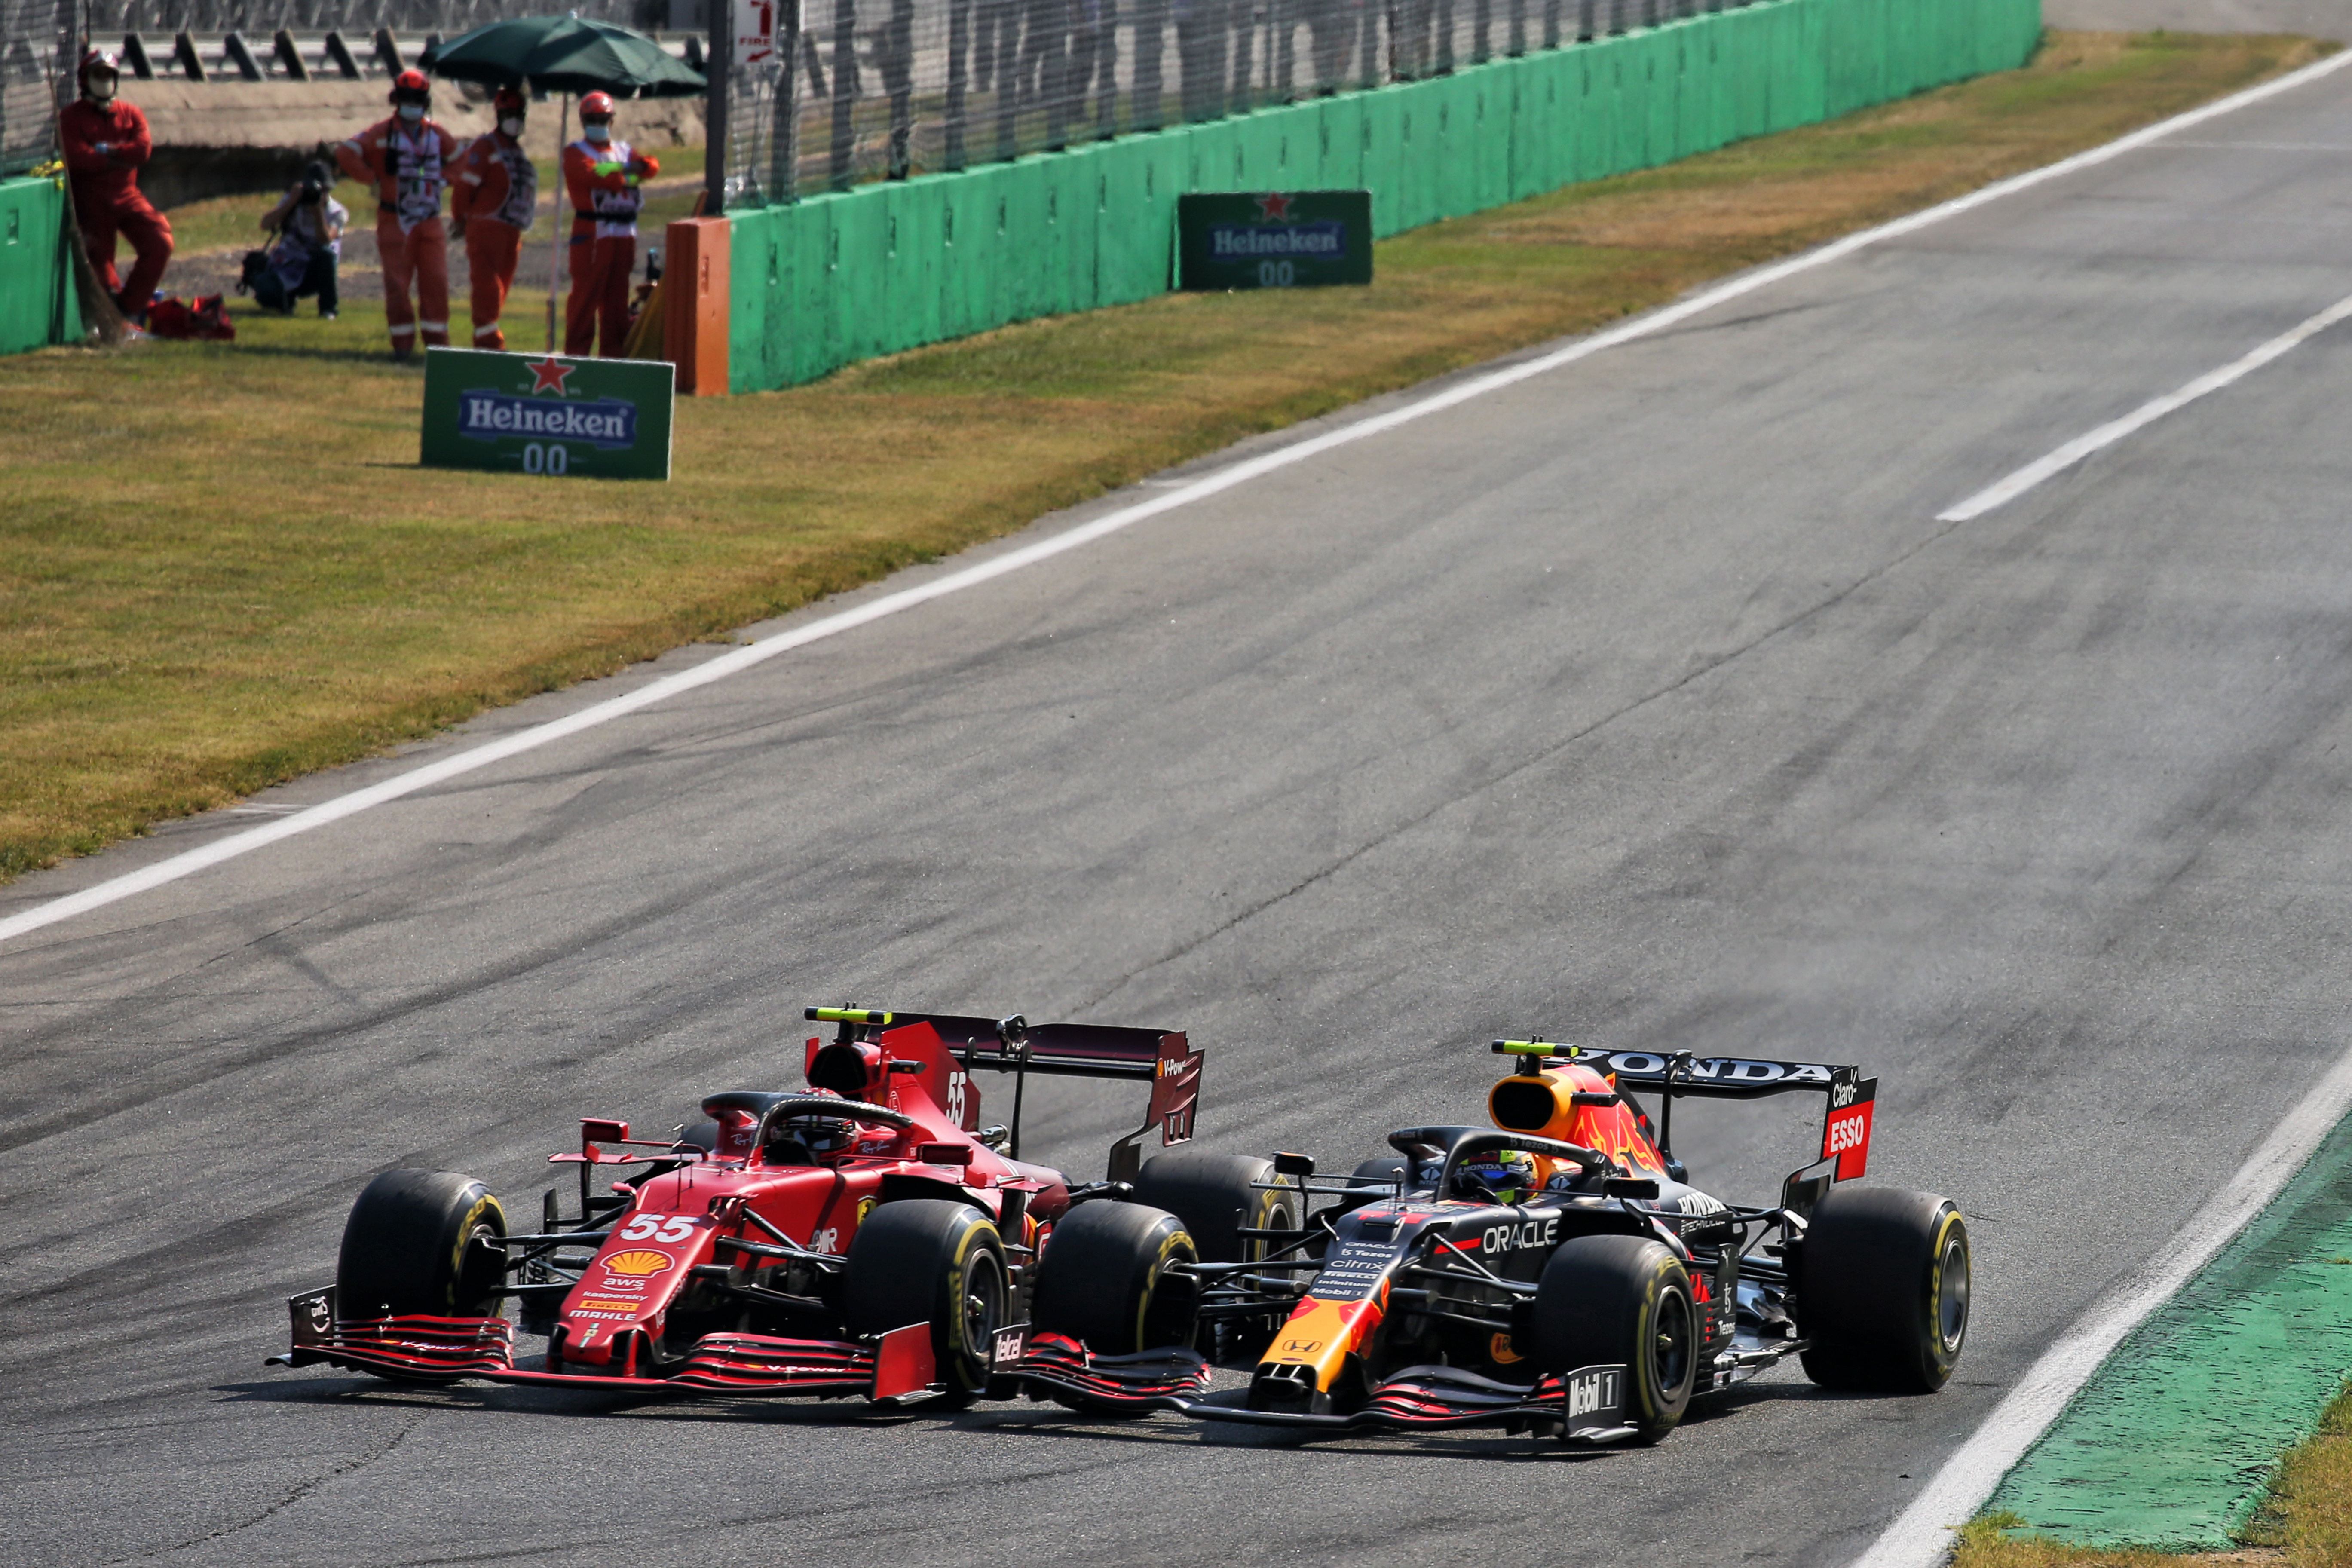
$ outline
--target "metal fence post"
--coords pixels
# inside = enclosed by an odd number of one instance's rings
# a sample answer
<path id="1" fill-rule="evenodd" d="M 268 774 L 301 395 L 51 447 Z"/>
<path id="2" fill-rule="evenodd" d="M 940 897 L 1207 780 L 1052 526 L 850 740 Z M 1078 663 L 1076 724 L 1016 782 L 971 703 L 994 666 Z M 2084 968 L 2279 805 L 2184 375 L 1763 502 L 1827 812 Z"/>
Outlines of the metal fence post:
<path id="1" fill-rule="evenodd" d="M 778 62 L 770 149 L 771 167 L 767 195 L 771 203 L 789 203 L 797 200 L 800 154 L 800 103 L 798 90 L 798 67 L 803 42 L 803 0 L 781 0 L 776 58 Z"/>
<path id="2" fill-rule="evenodd" d="M 707 65 L 705 216 L 718 216 L 725 212 L 727 174 L 731 131 L 730 109 L 735 0 L 704 0 L 708 9 L 708 61 Z"/>
<path id="3" fill-rule="evenodd" d="M 971 0 L 949 0 L 950 12 L 948 75 L 944 110 L 943 142 L 943 165 L 949 171 L 961 170 L 967 165 L 966 139 L 967 102 L 971 49 Z"/>
<path id="4" fill-rule="evenodd" d="M 828 165 L 828 186 L 835 191 L 846 191 L 853 182 L 854 116 L 859 83 L 856 43 L 856 0 L 835 0 L 831 68 L 832 114 Z"/>

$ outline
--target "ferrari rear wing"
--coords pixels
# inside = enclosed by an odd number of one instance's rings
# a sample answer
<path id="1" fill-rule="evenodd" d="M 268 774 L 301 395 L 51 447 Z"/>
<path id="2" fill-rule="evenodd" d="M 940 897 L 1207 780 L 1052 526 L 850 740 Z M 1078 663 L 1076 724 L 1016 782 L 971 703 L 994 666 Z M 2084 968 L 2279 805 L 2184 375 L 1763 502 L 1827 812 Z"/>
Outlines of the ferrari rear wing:
<path id="1" fill-rule="evenodd" d="M 1863 1078 L 1859 1067 L 1749 1058 L 1706 1058 L 1691 1052 L 1663 1053 L 1602 1050 L 1554 1042 L 1496 1040 L 1491 1047 L 1497 1054 L 1573 1062 L 1613 1077 L 1620 1090 L 1649 1089 L 1662 1097 L 1662 1146 L 1670 1140 L 1672 1101 L 1681 1097 L 1749 1100 L 1792 1092 L 1822 1092 L 1828 1102 L 1820 1161 L 1836 1161 L 1832 1180 L 1852 1180 L 1864 1174 L 1874 1111 L 1876 1078 Z"/>
<path id="2" fill-rule="evenodd" d="M 804 1016 L 809 1021 L 835 1023 L 844 1040 L 879 1041 L 892 1029 L 928 1024 L 964 1068 L 1016 1073 L 1013 1147 L 1017 1155 L 1021 1084 L 1027 1074 L 1147 1080 L 1152 1085 L 1146 1123 L 1112 1146 L 1108 1180 L 1132 1180 L 1140 1163 L 1140 1141 L 1156 1128 L 1165 1147 L 1192 1138 L 1203 1054 L 1191 1048 L 1185 1033 L 1141 1027 L 1069 1023 L 1032 1025 L 1018 1014 L 1003 1019 L 874 1009 L 808 1007 Z"/>
<path id="3" fill-rule="evenodd" d="M 1084 1024 L 1030 1024 L 1018 1015 L 1003 1019 L 866 1009 L 808 1007 L 809 1020 L 849 1025 L 860 1039 L 877 1039 L 886 1030 L 927 1022 L 966 1068 L 1069 1076 L 1155 1079 L 1166 1076 L 1159 1064 L 1174 1057 L 1199 1058 L 1199 1052 L 1188 1052 L 1184 1034 L 1148 1028 Z"/>

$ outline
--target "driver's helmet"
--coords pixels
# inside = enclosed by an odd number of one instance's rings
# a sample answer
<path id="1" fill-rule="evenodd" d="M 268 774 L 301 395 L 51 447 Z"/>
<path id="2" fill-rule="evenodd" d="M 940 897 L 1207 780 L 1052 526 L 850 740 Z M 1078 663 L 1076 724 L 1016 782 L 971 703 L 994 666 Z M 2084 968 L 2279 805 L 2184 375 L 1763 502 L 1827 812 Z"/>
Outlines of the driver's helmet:
<path id="1" fill-rule="evenodd" d="M 847 1117 L 829 1115 L 813 1110 L 806 1110 L 781 1120 L 772 1136 L 794 1141 L 812 1155 L 845 1153 L 856 1139 L 856 1123 Z"/>
<path id="2" fill-rule="evenodd" d="M 1534 1193 L 1541 1185 L 1534 1156 L 1523 1151 L 1505 1149 L 1480 1152 L 1469 1156 L 1458 1169 L 1456 1180 L 1465 1195 L 1485 1195 L 1498 1203 L 1517 1204 Z"/>

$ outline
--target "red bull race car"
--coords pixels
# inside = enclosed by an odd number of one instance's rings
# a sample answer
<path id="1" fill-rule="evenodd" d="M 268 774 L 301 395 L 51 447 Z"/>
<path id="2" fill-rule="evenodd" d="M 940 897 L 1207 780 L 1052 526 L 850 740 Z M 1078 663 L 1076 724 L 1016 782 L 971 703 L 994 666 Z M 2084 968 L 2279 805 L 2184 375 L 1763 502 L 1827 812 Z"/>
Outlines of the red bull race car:
<path id="1" fill-rule="evenodd" d="M 717 1092 L 699 1102 L 705 1119 L 665 1139 L 635 1139 L 622 1121 L 583 1119 L 579 1149 L 551 1157 L 579 1171 L 573 1213 L 549 1189 L 536 1226 L 518 1229 L 484 1184 L 458 1173 L 401 1169 L 379 1174 L 360 1195 L 344 1228 L 334 1284 L 291 1298 L 292 1345 L 277 1365 L 330 1364 L 397 1380 L 496 1382 L 589 1388 L 951 1401 L 1013 1392 L 1031 1300 L 1095 1303 L 1111 1284 L 1073 1276 L 1090 1265 L 1086 1234 L 1157 1237 L 1150 1267 L 1244 1256 L 1245 1230 L 1299 1226 L 1296 1188 L 1275 1193 L 1271 1163 L 1172 1150 L 1144 1162 L 1142 1143 L 1156 1130 L 1164 1149 L 1191 1140 L 1202 1058 L 1178 1031 L 812 1007 L 807 1017 L 837 1026 L 833 1039 L 806 1041 L 806 1089 Z M 1030 1074 L 1139 1079 L 1150 1085 L 1146 1122 L 1112 1145 L 1106 1181 L 1086 1184 L 1018 1156 L 1021 1095 Z M 1014 1076 L 1012 1126 L 982 1125 L 975 1072 Z M 1081 1245 L 1055 1249 L 1052 1238 L 1097 1209 L 1146 1217 L 1144 1228 L 1078 1225 Z M 1160 1314 L 1143 1325 L 1151 1344 L 1193 1327 Z M 517 1363 L 516 1332 L 546 1336 L 545 1352 Z M 1202 1228 L 1187 1234 L 1167 1207 L 1199 1213 Z"/>
<path id="2" fill-rule="evenodd" d="M 1518 1065 L 1489 1094 L 1490 1126 L 1419 1125 L 1390 1135 L 1392 1151 L 1340 1179 L 1316 1175 L 1309 1158 L 1278 1154 L 1257 1189 L 1302 1206 L 1330 1200 L 1297 1222 L 1255 1222 L 1219 1236 L 1240 1258 L 1188 1255 L 1183 1208 L 1155 1219 L 1145 1201 L 1086 1205 L 1066 1221 L 1045 1252 L 1057 1290 L 1039 1292 L 1018 1377 L 1028 1394 L 1100 1413 L 1172 1411 L 1208 1419 L 1311 1428 L 1431 1428 L 1489 1423 L 1582 1444 L 1658 1441 L 1691 1406 L 1794 1354 L 1815 1383 L 1832 1388 L 1930 1392 L 1949 1379 L 1967 1336 L 1970 1275 L 1969 1232 L 1956 1206 L 1937 1194 L 1850 1184 L 1867 1166 L 1876 1083 L 1850 1066 L 1591 1050 L 1538 1041 L 1496 1041 Z M 1748 1098 L 1817 1092 L 1828 1106 L 1819 1159 L 1788 1176 L 1774 1205 L 1732 1205 L 1693 1188 L 1671 1149 L 1671 1107 L 1682 1097 Z M 1246 1389 L 1212 1393 L 1213 1361 L 1246 1371 Z M 1655 1124 L 1634 1091 L 1658 1095 Z"/>

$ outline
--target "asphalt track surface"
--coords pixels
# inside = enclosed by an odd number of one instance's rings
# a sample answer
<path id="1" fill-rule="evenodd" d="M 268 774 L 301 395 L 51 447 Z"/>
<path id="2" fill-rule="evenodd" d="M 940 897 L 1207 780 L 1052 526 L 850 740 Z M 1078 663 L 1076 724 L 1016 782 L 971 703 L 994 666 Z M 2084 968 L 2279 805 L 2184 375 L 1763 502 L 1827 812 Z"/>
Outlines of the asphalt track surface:
<path id="1" fill-rule="evenodd" d="M 2052 27 L 2116 30 L 2170 29 L 2189 31 L 2294 34 L 2352 41 L 2352 5 L 2346 0 L 2045 0 L 2044 21 Z"/>
<path id="2" fill-rule="evenodd" d="M 2341 75 L 1764 290 L 1725 309 L 492 768 L 0 947 L 1 1281 L 0 1538 L 17 1563 L 1406 1563 L 1522 1559 L 1538 1542 L 1591 1562 L 1843 1563 L 1866 1546 L 2053 1336 L 2174 1231 L 2347 1046 L 2340 956 L 2352 917 L 2352 446 L 2341 435 L 2352 353 L 2341 328 L 1990 515 L 1956 526 L 1935 514 L 2056 445 L 2235 357 L 2352 291 L 2352 82 Z M 1832 1397 L 1777 1372 L 1654 1449 L 1584 1456 L 1481 1436 L 1297 1444 L 1160 1418 L 1118 1427 L 1028 1405 L 940 1416 L 776 1403 L 664 1404 L 516 1390 L 399 1391 L 339 1373 L 265 1372 L 289 1292 L 329 1279 L 343 1212 L 371 1172 L 401 1163 L 469 1170 L 527 1208 L 583 1112 L 666 1129 L 707 1090 L 795 1084 L 803 1003 L 847 1001 L 1184 1026 L 1207 1052 L 1204 1143 L 1357 1160 L 1391 1126 L 1475 1110 L 1496 1033 L 1864 1062 L 1885 1077 L 1873 1179 L 1948 1192 L 1975 1224 L 1978 1317 L 1958 1380 L 1934 1398 Z M 1696 1178 L 1760 1201 L 1818 1132 L 1794 1110 L 1679 1116 Z M 689 649 L 622 679 L 495 713 L 445 742 L 275 791 L 255 811 L 307 804 L 709 656 Z M 1090 1175 L 1136 1097 L 1066 1090 L 1033 1106 L 1032 1148 Z M 250 824 L 253 813 L 206 817 L 5 889 L 5 914 Z"/>

